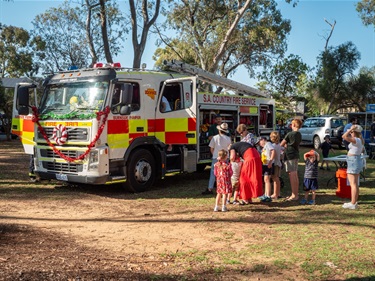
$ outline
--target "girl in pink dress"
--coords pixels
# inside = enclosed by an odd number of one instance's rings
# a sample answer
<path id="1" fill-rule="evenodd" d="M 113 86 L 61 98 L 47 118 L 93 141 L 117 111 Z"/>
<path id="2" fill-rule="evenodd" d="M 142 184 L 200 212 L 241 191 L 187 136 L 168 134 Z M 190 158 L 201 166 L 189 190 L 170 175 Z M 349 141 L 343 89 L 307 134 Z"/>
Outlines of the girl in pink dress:
<path id="1" fill-rule="evenodd" d="M 216 176 L 217 188 L 216 204 L 215 205 L 214 211 L 217 212 L 219 208 L 220 199 L 222 199 L 222 211 L 225 212 L 227 211 L 226 202 L 227 204 L 227 195 L 232 192 L 231 177 L 233 173 L 231 166 L 231 164 L 227 162 L 228 156 L 228 152 L 222 148 L 218 153 L 218 159 L 217 157 L 218 162 L 214 166 L 214 175 Z"/>

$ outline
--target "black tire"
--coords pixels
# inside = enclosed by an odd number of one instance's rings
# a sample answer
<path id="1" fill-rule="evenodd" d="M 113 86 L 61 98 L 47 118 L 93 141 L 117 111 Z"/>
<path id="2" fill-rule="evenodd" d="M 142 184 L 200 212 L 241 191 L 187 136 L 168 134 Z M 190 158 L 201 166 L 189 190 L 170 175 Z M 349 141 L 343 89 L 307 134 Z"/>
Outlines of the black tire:
<path id="1" fill-rule="evenodd" d="M 313 139 L 313 143 L 314 149 L 318 150 L 320 148 L 321 144 L 321 142 L 319 136 L 315 136 Z"/>
<path id="2" fill-rule="evenodd" d="M 132 153 L 129 158 L 129 162 L 127 166 L 127 180 L 125 184 L 126 187 L 129 191 L 137 193 L 139 192 L 143 192 L 149 188 L 153 185 L 156 177 L 156 173 L 155 160 L 151 153 L 145 149 L 139 149 Z"/>

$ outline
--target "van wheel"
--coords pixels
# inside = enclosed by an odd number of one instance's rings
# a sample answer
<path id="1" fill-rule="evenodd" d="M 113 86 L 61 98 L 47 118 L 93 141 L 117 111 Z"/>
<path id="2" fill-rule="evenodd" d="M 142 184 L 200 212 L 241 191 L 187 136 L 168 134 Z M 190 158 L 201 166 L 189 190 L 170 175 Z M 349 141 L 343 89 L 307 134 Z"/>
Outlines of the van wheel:
<path id="1" fill-rule="evenodd" d="M 127 180 L 125 185 L 128 190 L 132 192 L 143 192 L 152 186 L 155 180 L 155 176 L 156 170 L 155 165 L 155 161 L 152 155 L 149 150 L 143 149 L 139 149 L 132 153 L 129 158 L 129 162 L 127 166 Z"/>
<path id="2" fill-rule="evenodd" d="M 321 142 L 319 136 L 315 136 L 313 140 L 313 145 L 315 150 L 316 148 L 316 150 L 320 148 L 321 144 Z"/>

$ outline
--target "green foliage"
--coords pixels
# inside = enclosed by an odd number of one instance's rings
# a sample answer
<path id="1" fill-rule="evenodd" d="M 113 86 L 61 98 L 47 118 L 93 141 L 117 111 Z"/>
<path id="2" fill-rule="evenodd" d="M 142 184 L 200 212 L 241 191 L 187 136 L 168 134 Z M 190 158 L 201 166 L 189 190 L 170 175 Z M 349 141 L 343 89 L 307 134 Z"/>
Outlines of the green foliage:
<path id="1" fill-rule="evenodd" d="M 336 112 L 337 109 L 342 108 L 346 108 L 353 105 L 347 102 L 345 98 L 347 91 L 347 82 L 350 76 L 353 76 L 354 71 L 358 66 L 358 62 L 360 58 L 360 54 L 352 42 L 348 42 L 335 47 L 330 47 L 323 51 L 318 58 L 318 69 L 315 87 L 318 91 L 319 97 L 329 104 L 326 113 L 329 114 Z"/>
<path id="2" fill-rule="evenodd" d="M 166 51 L 157 50 L 155 57 L 160 64 L 160 55 L 169 60 L 174 59 L 186 61 L 194 60 L 194 64 L 208 71 L 216 72 L 225 77 L 232 75 L 240 65 L 244 66 L 252 75 L 258 66 L 266 67 L 271 64 L 272 57 L 283 56 L 286 49 L 286 36 L 291 29 L 289 20 L 283 19 L 275 1 L 253 1 L 249 6 L 249 1 L 246 1 L 247 7 L 241 15 L 244 5 L 244 1 L 239 5 L 238 1 L 208 1 L 183 0 L 178 2 L 170 1 L 170 6 L 164 13 L 167 18 L 164 28 L 174 30 L 177 35 L 170 38 L 161 35 L 161 41 L 167 45 Z"/>
<path id="3" fill-rule="evenodd" d="M 352 104 L 352 106 L 358 108 L 359 112 L 364 112 L 366 109 L 366 104 L 374 103 L 375 97 L 375 67 L 369 68 L 362 68 L 357 76 L 350 77 L 346 84 L 346 88 L 344 94 L 345 94 L 344 98 L 345 98 L 347 104 Z"/>
<path id="4" fill-rule="evenodd" d="M 47 72 L 52 72 L 65 69 L 72 65 L 79 67 L 86 67 L 92 64 L 91 58 L 95 57 L 99 60 L 104 59 L 104 54 L 103 47 L 104 45 L 101 31 L 100 14 L 99 6 L 93 4 L 97 1 L 87 1 L 89 6 L 84 5 L 80 6 L 71 6 L 70 2 L 66 1 L 57 8 L 51 8 L 42 14 L 36 16 L 33 22 L 34 29 L 32 33 L 43 41 L 45 45 L 45 52 L 39 55 L 39 64 L 42 69 Z M 110 50 L 113 55 L 117 55 L 120 49 L 122 34 L 127 31 L 124 27 L 126 22 L 120 13 L 116 4 L 107 0 L 106 13 L 108 20 L 107 30 Z M 86 21 L 91 21 L 87 32 L 86 30 Z M 90 49 L 90 43 L 93 47 L 93 50 Z"/>
<path id="5" fill-rule="evenodd" d="M 25 29 L 12 26 L 8 26 L 2 25 L 2 28 L 0 30 L 0 68 L 3 71 L 0 73 L 1 77 L 19 77 L 32 70 L 32 56 L 30 34 Z"/>
<path id="6" fill-rule="evenodd" d="M 373 25 L 375 29 L 375 1 L 373 0 L 363 0 L 359 2 L 358 1 L 356 9 L 359 13 L 362 20 L 363 24 L 367 26 L 372 25 Z"/>
<path id="7" fill-rule="evenodd" d="M 302 60 L 299 56 L 291 54 L 288 57 L 281 60 L 277 63 L 269 70 L 265 70 L 258 78 L 264 79 L 261 83 L 257 83 L 260 89 L 269 93 L 274 97 L 277 103 L 278 107 L 294 112 L 296 101 L 305 101 L 307 97 L 307 90 L 309 81 L 308 78 L 308 73 L 310 69 Z"/>

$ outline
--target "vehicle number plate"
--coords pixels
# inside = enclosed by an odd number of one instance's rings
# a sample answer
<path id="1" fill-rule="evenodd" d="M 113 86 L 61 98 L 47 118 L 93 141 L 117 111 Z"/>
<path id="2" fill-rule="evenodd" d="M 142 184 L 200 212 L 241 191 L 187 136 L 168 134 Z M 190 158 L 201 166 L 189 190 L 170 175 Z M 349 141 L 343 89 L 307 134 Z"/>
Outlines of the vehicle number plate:
<path id="1" fill-rule="evenodd" d="M 57 180 L 68 181 L 68 178 L 66 174 L 56 174 L 56 178 Z"/>

